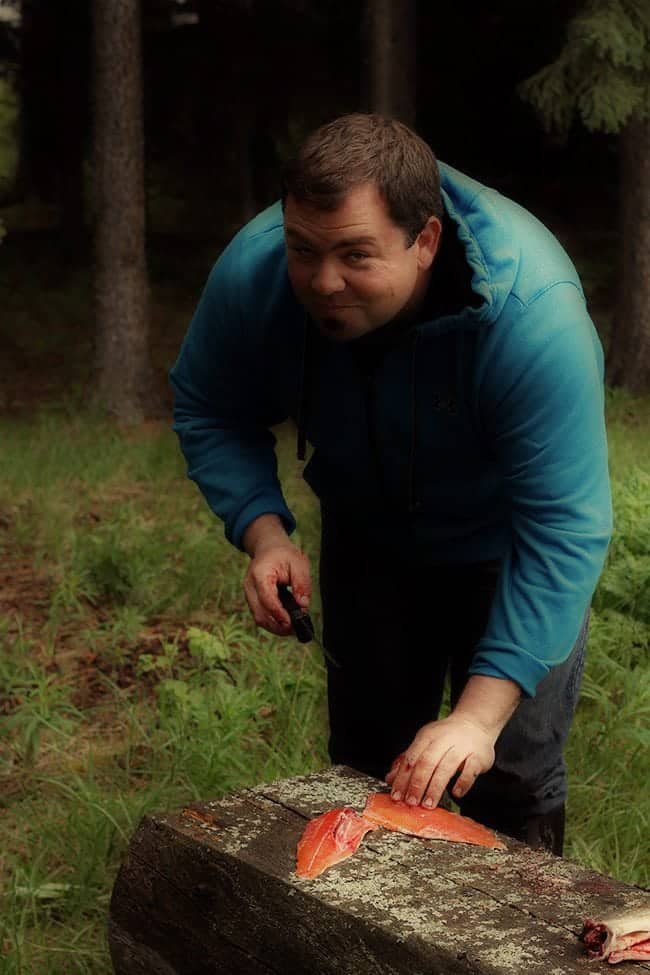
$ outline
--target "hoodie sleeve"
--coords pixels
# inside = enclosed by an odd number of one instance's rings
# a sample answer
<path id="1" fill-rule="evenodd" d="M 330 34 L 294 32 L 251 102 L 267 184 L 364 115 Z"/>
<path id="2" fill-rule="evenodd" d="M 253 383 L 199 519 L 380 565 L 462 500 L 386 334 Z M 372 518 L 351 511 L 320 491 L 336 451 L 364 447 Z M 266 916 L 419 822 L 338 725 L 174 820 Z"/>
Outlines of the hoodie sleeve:
<path id="1" fill-rule="evenodd" d="M 264 401 L 263 355 L 247 321 L 242 314 L 240 296 L 241 265 L 240 260 L 241 238 L 236 237 L 221 255 L 210 275 L 169 378 L 174 392 L 173 425 L 188 467 L 188 477 L 196 482 L 212 511 L 224 522 L 226 538 L 243 552 L 242 537 L 248 525 L 263 513 L 275 513 L 281 518 L 288 533 L 294 532 L 296 522 L 283 497 L 277 473 L 276 439 L 269 428 L 287 418 L 272 415 L 272 407 Z"/>
<path id="2" fill-rule="evenodd" d="M 479 642 L 469 673 L 512 679 L 532 698 L 542 677 L 567 658 L 577 638 L 587 608 L 602 569 L 612 529 L 612 518 L 603 399 L 603 352 L 579 291 L 571 282 L 551 287 L 527 306 L 520 306 L 508 329 L 495 322 L 490 374 L 485 384 L 489 407 L 490 439 L 501 470 L 510 511 L 511 537 L 484 638 Z"/>

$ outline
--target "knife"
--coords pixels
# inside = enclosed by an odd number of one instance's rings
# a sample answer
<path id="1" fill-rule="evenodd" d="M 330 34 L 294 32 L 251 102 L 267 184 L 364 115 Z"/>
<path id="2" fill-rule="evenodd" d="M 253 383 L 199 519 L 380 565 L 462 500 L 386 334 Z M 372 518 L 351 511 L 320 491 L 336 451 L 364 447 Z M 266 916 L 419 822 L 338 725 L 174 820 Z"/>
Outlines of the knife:
<path id="1" fill-rule="evenodd" d="M 286 584 L 277 583 L 277 588 L 280 601 L 290 617 L 295 634 L 299 642 L 306 643 L 313 641 L 317 643 L 327 660 L 337 668 L 341 666 L 324 647 L 320 640 L 316 637 L 313 623 L 310 616 L 298 603 Z"/>

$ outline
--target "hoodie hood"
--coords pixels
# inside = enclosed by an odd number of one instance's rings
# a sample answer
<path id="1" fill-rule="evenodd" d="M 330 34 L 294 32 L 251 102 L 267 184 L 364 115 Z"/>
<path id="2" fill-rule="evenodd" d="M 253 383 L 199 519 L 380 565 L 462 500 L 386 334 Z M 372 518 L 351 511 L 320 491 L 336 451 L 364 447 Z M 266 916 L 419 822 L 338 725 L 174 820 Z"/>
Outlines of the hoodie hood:
<path id="1" fill-rule="evenodd" d="M 464 261 L 469 272 L 473 297 L 452 312 L 447 311 L 417 323 L 406 331 L 402 330 L 395 337 L 395 344 L 401 343 L 407 336 L 411 342 L 411 390 L 412 444 L 409 468 L 411 473 L 410 510 L 418 508 L 414 484 L 415 454 L 417 442 L 417 371 L 416 354 L 419 341 L 432 339 L 449 330 L 474 329 L 488 325 L 496 320 L 504 307 L 516 276 L 518 260 L 513 255 L 513 235 L 507 229 L 505 216 L 497 205 L 497 200 L 505 200 L 499 194 L 444 163 L 439 162 L 442 198 L 448 225 L 444 236 L 454 232 L 462 248 Z M 301 363 L 299 405 L 297 421 L 297 458 L 304 461 L 306 454 L 305 418 L 308 410 L 313 349 L 312 335 L 314 326 L 305 315 Z M 458 361 L 457 375 L 462 379 L 462 370 Z M 387 352 L 391 345 L 390 338 L 383 349 Z M 461 339 L 457 344 L 459 355 L 463 344 Z"/>
<path id="2" fill-rule="evenodd" d="M 519 254 L 514 248 L 514 238 L 506 210 L 501 204 L 506 202 L 513 207 L 512 201 L 506 201 L 500 194 L 441 162 L 439 166 L 441 181 L 441 194 L 445 210 L 455 228 L 458 239 L 463 247 L 466 262 L 472 274 L 470 287 L 480 301 L 463 309 L 461 324 L 459 316 L 443 317 L 434 322 L 428 323 L 428 327 L 438 330 L 454 324 L 469 328 L 493 323 L 501 313 L 516 279 Z"/>

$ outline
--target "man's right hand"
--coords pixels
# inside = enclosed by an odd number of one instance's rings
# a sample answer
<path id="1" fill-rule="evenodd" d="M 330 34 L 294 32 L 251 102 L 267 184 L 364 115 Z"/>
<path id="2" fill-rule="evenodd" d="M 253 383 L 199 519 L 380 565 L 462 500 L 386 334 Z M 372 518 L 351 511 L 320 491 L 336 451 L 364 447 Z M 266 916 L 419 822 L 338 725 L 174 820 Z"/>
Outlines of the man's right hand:
<path id="1" fill-rule="evenodd" d="M 244 590 L 253 618 L 258 626 L 278 636 L 288 636 L 292 631 L 291 621 L 278 596 L 277 586 L 280 582 L 291 586 L 294 596 L 303 609 L 307 609 L 311 595 L 311 577 L 308 557 L 296 546 L 292 544 L 278 515 L 262 515 L 249 525 L 244 535 L 243 544 L 251 559 L 243 584 Z"/>

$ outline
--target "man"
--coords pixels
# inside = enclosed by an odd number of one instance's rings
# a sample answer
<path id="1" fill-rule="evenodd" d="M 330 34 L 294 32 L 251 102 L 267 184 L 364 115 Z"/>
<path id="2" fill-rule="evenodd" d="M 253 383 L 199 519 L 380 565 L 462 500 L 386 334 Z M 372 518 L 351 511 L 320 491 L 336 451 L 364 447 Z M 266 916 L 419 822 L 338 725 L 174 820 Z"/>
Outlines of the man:
<path id="1" fill-rule="evenodd" d="M 315 449 L 303 475 L 321 501 L 322 527 L 320 566 L 324 646 L 341 667 L 327 663 L 331 759 L 387 779 L 394 797 L 435 807 L 449 783 L 463 813 L 530 843 L 562 852 L 566 773 L 562 753 L 577 699 L 584 656 L 589 603 L 604 561 L 612 526 L 602 385 L 602 353 L 575 269 L 555 238 L 523 208 L 448 166 L 437 163 L 430 149 L 410 128 L 374 115 L 349 115 L 322 127 L 310 137 L 286 170 L 283 201 L 263 212 L 237 234 L 214 267 L 172 373 L 175 426 L 189 469 L 233 544 L 252 557 L 243 587 L 256 624 L 280 636 L 291 633 L 290 620 L 278 598 L 277 583 L 287 583 L 305 607 L 312 591 L 308 558 L 289 540 L 296 523 L 280 492 L 271 426 L 291 416 L 297 421 L 300 458 L 307 438 Z M 451 714 L 437 721 L 447 667 L 451 675 Z"/>

